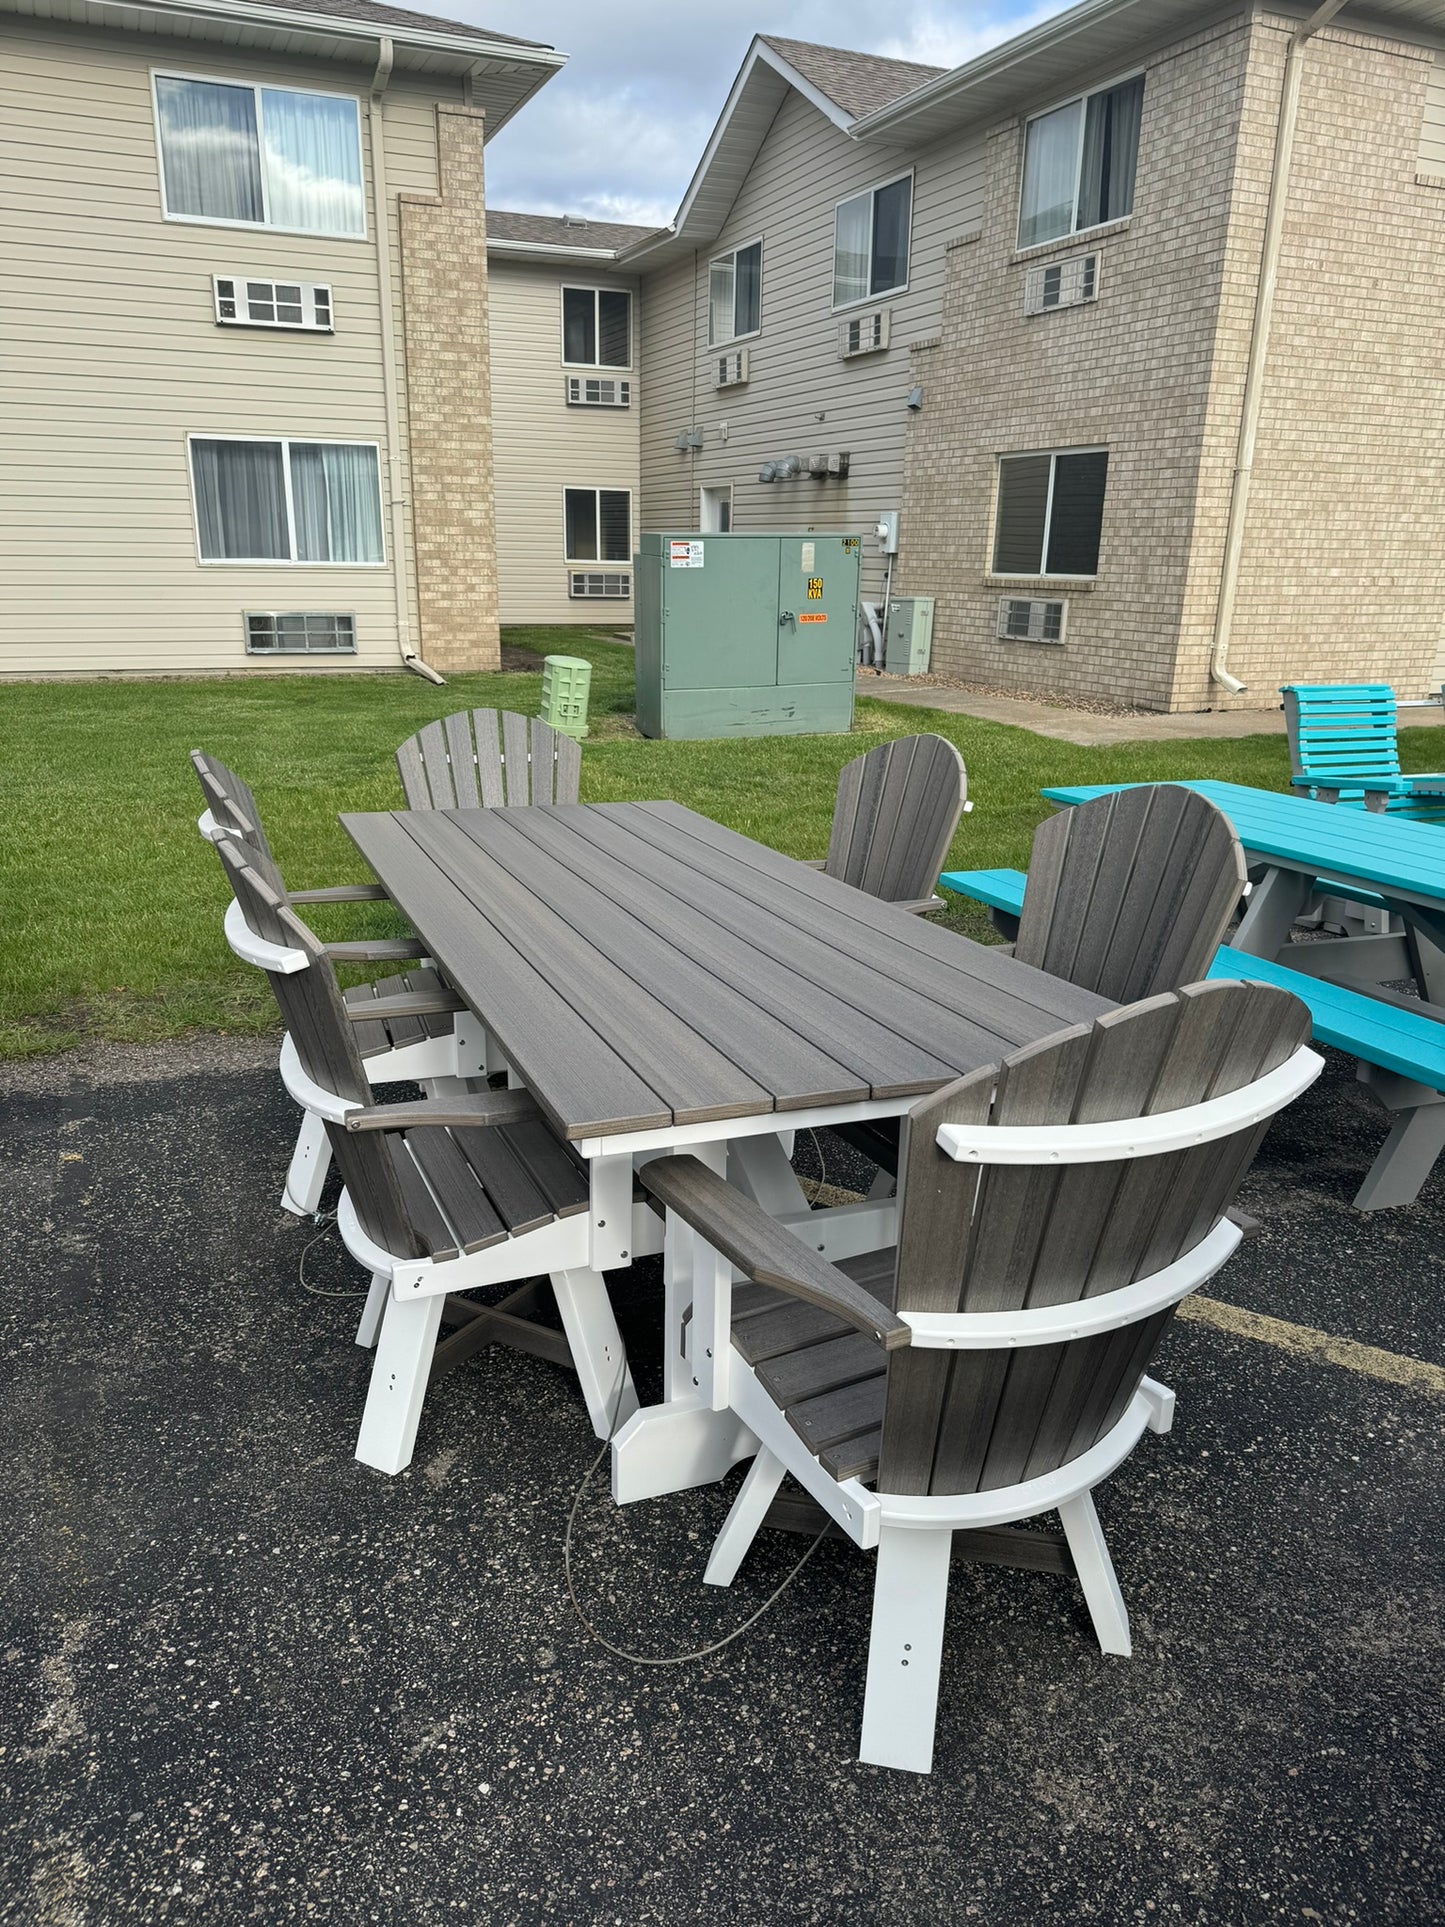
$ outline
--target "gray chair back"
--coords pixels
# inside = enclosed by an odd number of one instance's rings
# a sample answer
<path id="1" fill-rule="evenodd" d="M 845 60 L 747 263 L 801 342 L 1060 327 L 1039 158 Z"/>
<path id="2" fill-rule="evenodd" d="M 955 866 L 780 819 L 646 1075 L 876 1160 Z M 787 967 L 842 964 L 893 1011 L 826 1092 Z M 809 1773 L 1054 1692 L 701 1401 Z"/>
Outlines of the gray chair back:
<path id="1" fill-rule="evenodd" d="M 966 799 L 966 773 L 962 757 L 953 745 L 937 734 L 924 734 L 883 743 L 846 764 L 840 774 L 825 873 L 887 901 L 906 902 L 923 900 L 933 892 Z"/>
<path id="2" fill-rule="evenodd" d="M 431 722 L 397 748 L 396 757 L 408 809 L 422 810 L 577 803 L 582 753 L 577 741 L 539 719 L 480 707 Z"/>
<path id="3" fill-rule="evenodd" d="M 274 867 L 274 859 L 250 786 L 218 758 L 198 749 L 189 753 L 208 807 L 217 826 L 233 831 L 259 856 Z"/>
<path id="4" fill-rule="evenodd" d="M 1187 1253 L 1219 1224 L 1262 1140 L 1268 1121 L 1181 1151 L 1075 1165 L 979 1165 L 952 1160 L 935 1142 L 939 1126 L 1075 1124 L 1150 1116 L 1225 1095 L 1276 1069 L 1310 1038 L 1309 1014 L 1298 1000 L 1271 985 L 1211 982 L 1164 994 L 1028 1047 L 923 1099 L 908 1115 L 904 1132 L 896 1302 L 899 1312 L 999 1312 L 1089 1300 L 1146 1277 Z M 1172 1316 L 1171 1308 L 1134 1324 L 1064 1343 L 991 1351 L 905 1349 L 889 1354 L 877 1489 L 901 1493 L 972 1493 L 1011 1485 L 1050 1473 L 1091 1448 L 1124 1413 Z"/>
<path id="5" fill-rule="evenodd" d="M 1178 785 L 1153 785 L 1122 790 L 1057 813 L 1035 832 L 1014 954 L 1021 960 L 1122 1004 L 1203 979 L 1240 901 L 1246 879 L 1244 854 L 1229 819 L 1207 799 Z"/>

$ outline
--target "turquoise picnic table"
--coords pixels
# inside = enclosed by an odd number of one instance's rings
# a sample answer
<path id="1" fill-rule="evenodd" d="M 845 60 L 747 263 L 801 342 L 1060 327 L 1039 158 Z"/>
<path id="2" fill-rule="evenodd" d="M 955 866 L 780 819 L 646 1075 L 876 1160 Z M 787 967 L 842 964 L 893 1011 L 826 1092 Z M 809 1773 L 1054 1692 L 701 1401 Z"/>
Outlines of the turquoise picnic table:
<path id="1" fill-rule="evenodd" d="M 1445 1144 L 1445 827 L 1220 781 L 1202 780 L 1184 784 L 1209 799 L 1229 817 L 1244 848 L 1251 881 L 1250 899 L 1229 945 L 1219 951 L 1211 977 L 1256 977 L 1293 990 L 1311 1009 L 1315 1038 L 1358 1057 L 1360 1078 L 1393 1115 L 1392 1129 L 1354 1202 L 1363 1210 L 1411 1202 Z M 1314 905 L 1333 896 L 1375 917 L 1376 929 L 1308 943 L 1291 943 L 1291 929 Z M 1008 916 L 1018 908 L 1014 872 L 979 872 L 976 886 L 963 891 Z M 1049 786 L 1041 793 L 1055 804 L 1074 806 L 1128 785 Z M 1413 978 L 1419 998 L 1386 987 Z"/>

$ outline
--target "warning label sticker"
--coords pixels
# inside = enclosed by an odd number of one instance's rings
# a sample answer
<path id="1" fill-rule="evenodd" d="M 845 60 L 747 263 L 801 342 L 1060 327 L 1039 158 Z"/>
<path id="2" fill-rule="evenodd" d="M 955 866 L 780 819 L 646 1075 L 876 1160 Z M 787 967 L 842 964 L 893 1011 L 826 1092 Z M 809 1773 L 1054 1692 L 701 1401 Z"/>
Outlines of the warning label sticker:
<path id="1" fill-rule="evenodd" d="M 674 540 L 670 542 L 670 567 L 675 569 L 680 568 L 704 568 L 704 543 L 700 541 Z"/>
<path id="2" fill-rule="evenodd" d="M 798 624 L 822 624 L 828 621 L 827 613 L 800 613 L 797 618 Z"/>

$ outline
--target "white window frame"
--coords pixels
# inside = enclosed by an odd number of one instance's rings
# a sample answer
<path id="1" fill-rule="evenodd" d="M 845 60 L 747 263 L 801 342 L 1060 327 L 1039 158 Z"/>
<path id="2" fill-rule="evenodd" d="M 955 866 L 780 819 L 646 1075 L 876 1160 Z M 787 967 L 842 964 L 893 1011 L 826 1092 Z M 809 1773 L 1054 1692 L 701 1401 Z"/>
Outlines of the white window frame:
<path id="1" fill-rule="evenodd" d="M 567 280 L 558 286 L 558 324 L 563 368 L 620 374 L 634 372 L 636 349 L 636 308 L 633 289 Z M 565 297 L 568 292 L 589 292 L 594 298 L 594 339 L 600 353 L 600 314 L 596 298 L 600 293 L 621 294 L 628 300 L 629 360 L 624 364 L 569 361 L 566 356 Z"/>
<path id="2" fill-rule="evenodd" d="M 370 239 L 369 201 L 370 185 L 363 142 L 361 102 L 357 94 L 336 90 L 288 85 L 265 80 L 254 81 L 219 73 L 197 73 L 165 68 L 151 68 L 150 75 L 158 180 L 163 220 L 184 224 L 212 226 L 304 236 L 310 238 L 365 243 Z M 168 206 L 158 86 L 160 78 L 248 88 L 254 93 L 258 144 L 262 141 L 263 113 L 261 89 L 351 101 L 356 113 L 357 153 L 361 187 L 362 230 L 358 231 L 286 227 L 265 219 L 255 222 L 174 212 Z M 269 218 L 269 200 L 264 159 L 260 159 L 259 169 L 263 212 Z"/>
<path id="3" fill-rule="evenodd" d="M 629 487 L 621 487 L 611 484 L 590 484 L 570 482 L 563 485 L 561 499 L 564 562 L 569 569 L 580 569 L 603 573 L 632 568 L 636 534 L 634 515 L 634 491 Z M 628 500 L 628 552 L 626 561 L 575 557 L 567 553 L 567 512 L 566 497 L 569 492 L 590 492 L 599 497 L 602 492 L 625 494 Z M 600 548 L 600 499 L 596 505 L 596 523 Z"/>
<path id="4" fill-rule="evenodd" d="M 995 479 L 993 505 L 989 535 L 987 576 L 994 581 L 1095 582 L 1098 576 L 1097 562 L 1092 574 L 1075 575 L 1042 569 L 1036 572 L 997 569 L 994 565 L 997 543 L 999 509 L 1001 504 L 1002 465 L 1005 461 L 1049 456 L 1051 462 L 1047 502 L 1040 545 L 1040 562 L 1046 562 L 1051 531 L 1057 461 L 1059 457 L 1113 452 L 1106 443 L 1074 446 L 1010 450 L 995 454 Z"/>
<path id="5" fill-rule="evenodd" d="M 912 229 L 915 210 L 916 184 L 916 169 L 912 167 L 838 198 L 834 204 L 834 240 L 832 273 L 833 289 L 832 313 L 842 313 L 886 297 L 907 293 L 910 285 L 912 265 Z M 840 302 L 836 299 L 837 213 L 842 206 L 867 196 L 869 200 L 869 237 L 868 252 L 871 272 L 871 262 L 877 193 L 906 179 L 910 182 L 910 197 L 907 239 L 907 271 L 904 282 L 893 287 L 868 292 L 849 301 Z"/>
<path id="6" fill-rule="evenodd" d="M 191 501 L 197 559 L 201 566 L 222 568 L 345 569 L 381 570 L 389 567 L 386 534 L 386 503 L 383 488 L 380 442 L 331 436 L 192 431 L 186 435 L 186 469 Z M 222 441 L 255 444 L 279 445 L 283 450 L 283 482 L 291 556 L 287 558 L 206 557 L 202 552 L 193 463 L 192 444 L 197 441 Z M 296 556 L 296 528 L 289 449 L 293 443 L 309 446 L 369 447 L 376 453 L 379 520 L 382 556 L 374 562 L 304 560 Z"/>
<path id="7" fill-rule="evenodd" d="M 1063 246 L 1132 217 L 1132 213 L 1092 224 L 1087 228 L 1070 227 L 1066 232 L 1049 240 L 1024 244 L 1021 239 L 1028 136 L 1028 129 L 1035 122 L 1079 102 L 1081 106 L 1076 152 L 1072 203 L 1073 219 L 1077 220 L 1088 101 L 1137 79 L 1146 79 L 1147 69 L 1139 68 L 1119 75 L 1105 83 L 1065 97 L 1027 117 L 1023 125 L 1015 224 L 1015 252 L 1030 253 L 1037 249 Z"/>
<path id="8" fill-rule="evenodd" d="M 736 342 L 750 340 L 762 333 L 762 279 L 765 236 L 756 235 L 713 257 L 708 261 L 707 328 L 707 344 L 709 348 L 726 346 Z M 711 332 L 711 274 L 713 267 L 729 261 L 734 265 L 733 315 L 736 321 L 736 255 L 754 246 L 759 247 L 759 326 L 743 334 L 734 333 L 714 339 Z"/>

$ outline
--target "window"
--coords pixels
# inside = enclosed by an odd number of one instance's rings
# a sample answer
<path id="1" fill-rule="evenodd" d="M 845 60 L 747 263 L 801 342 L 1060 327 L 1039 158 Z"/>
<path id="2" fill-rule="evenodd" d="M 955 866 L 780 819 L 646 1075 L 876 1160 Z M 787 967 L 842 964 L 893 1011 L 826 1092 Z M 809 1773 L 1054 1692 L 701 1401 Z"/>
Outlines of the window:
<path id="1" fill-rule="evenodd" d="M 631 563 L 631 491 L 586 488 L 564 489 L 565 559 L 570 562 Z"/>
<path id="2" fill-rule="evenodd" d="M 374 565 L 384 562 L 377 448 L 372 444 L 233 439 L 193 437 L 189 443 L 200 557 L 203 562 L 264 562 Z"/>
<path id="3" fill-rule="evenodd" d="M 1000 457 L 993 568 L 996 575 L 1090 577 L 1096 575 L 1108 461 L 1107 451 L 1098 449 Z"/>
<path id="4" fill-rule="evenodd" d="M 247 654 L 356 654 L 355 618 L 349 614 L 290 612 L 247 613 L 244 620 Z"/>
<path id="5" fill-rule="evenodd" d="M 710 262 L 708 340 L 710 346 L 758 333 L 760 329 L 762 243 L 758 240 Z"/>
<path id="6" fill-rule="evenodd" d="M 1142 74 L 1109 89 L 1078 99 L 1030 121 L 1026 129 L 1018 245 L 1027 248 L 1124 217 L 1132 212 L 1144 83 Z"/>
<path id="7" fill-rule="evenodd" d="M 587 366 L 629 367 L 631 363 L 630 341 L 631 297 L 629 292 L 591 288 L 564 287 L 562 291 L 563 317 L 563 363 Z"/>
<path id="8" fill-rule="evenodd" d="M 290 89 L 156 75 L 155 96 L 162 165 L 163 204 L 167 217 L 362 237 L 366 230 L 357 101 L 353 97 L 305 93 Z"/>
<path id="9" fill-rule="evenodd" d="M 911 174 L 840 203 L 835 210 L 834 308 L 907 287 L 912 184 Z"/>
<path id="10" fill-rule="evenodd" d="M 217 322 L 226 325 L 264 327 L 332 332 L 331 290 L 328 285 L 279 282 L 234 276 L 216 276 L 214 282 Z"/>

